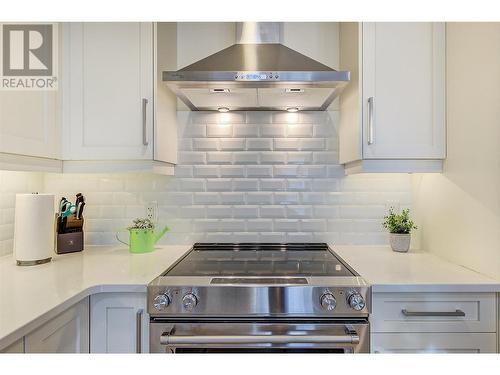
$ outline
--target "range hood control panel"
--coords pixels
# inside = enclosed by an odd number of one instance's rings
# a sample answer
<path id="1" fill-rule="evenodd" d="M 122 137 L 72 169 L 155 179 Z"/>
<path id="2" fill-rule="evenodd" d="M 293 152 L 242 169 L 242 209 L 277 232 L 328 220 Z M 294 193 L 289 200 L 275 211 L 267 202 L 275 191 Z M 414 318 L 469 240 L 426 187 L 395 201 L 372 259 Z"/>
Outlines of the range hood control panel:
<path id="1" fill-rule="evenodd" d="M 240 81 L 271 81 L 279 79 L 279 74 L 278 72 L 272 73 L 274 72 L 237 72 L 235 75 L 235 80 Z"/>

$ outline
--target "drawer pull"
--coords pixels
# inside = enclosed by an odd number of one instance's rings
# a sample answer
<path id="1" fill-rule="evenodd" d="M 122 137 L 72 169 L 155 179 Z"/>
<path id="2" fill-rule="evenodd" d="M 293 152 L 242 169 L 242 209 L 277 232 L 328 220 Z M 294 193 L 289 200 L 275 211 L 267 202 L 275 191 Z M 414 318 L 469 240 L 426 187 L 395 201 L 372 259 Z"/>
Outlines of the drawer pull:
<path id="1" fill-rule="evenodd" d="M 413 317 L 434 317 L 438 316 L 447 317 L 465 317 L 465 312 L 459 309 L 456 310 L 451 312 L 438 312 L 440 311 L 435 312 L 429 311 L 430 312 L 424 311 L 409 311 L 403 308 L 402 312 L 404 316 Z"/>

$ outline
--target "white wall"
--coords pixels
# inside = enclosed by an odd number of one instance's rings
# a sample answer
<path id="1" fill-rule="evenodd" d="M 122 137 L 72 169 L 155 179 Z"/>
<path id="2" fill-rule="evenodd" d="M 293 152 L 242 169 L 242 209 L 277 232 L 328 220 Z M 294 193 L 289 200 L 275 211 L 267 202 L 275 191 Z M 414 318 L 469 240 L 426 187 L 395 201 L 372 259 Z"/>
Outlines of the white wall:
<path id="1" fill-rule="evenodd" d="M 447 25 L 447 157 L 442 174 L 415 176 L 413 181 L 414 191 L 414 205 L 420 226 L 421 247 L 445 258 L 496 278 L 500 278 L 500 23 L 452 23 Z"/>

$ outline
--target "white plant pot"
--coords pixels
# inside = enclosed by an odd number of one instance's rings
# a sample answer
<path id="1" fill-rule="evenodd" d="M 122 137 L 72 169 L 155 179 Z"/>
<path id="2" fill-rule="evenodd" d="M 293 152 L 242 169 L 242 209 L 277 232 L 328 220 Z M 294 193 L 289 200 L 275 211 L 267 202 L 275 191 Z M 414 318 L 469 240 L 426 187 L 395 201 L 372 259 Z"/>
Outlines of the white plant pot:
<path id="1" fill-rule="evenodd" d="M 389 235 L 390 243 L 392 250 L 396 252 L 408 252 L 410 245 L 411 235 L 409 234 L 390 233 Z"/>

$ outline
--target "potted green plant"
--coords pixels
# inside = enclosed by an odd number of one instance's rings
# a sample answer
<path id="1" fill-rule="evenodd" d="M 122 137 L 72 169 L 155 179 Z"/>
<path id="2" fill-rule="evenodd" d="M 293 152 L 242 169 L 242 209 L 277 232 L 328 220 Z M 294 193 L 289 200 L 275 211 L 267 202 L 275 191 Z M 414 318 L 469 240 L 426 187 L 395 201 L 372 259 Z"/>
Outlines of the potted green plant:
<path id="1" fill-rule="evenodd" d="M 414 224 L 409 215 L 409 209 L 404 209 L 399 213 L 395 213 L 393 207 L 391 207 L 387 216 L 384 217 L 383 225 L 389 232 L 390 244 L 393 251 L 400 252 L 408 252 L 410 245 L 411 235 L 411 231 L 418 228 Z"/>

